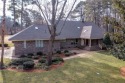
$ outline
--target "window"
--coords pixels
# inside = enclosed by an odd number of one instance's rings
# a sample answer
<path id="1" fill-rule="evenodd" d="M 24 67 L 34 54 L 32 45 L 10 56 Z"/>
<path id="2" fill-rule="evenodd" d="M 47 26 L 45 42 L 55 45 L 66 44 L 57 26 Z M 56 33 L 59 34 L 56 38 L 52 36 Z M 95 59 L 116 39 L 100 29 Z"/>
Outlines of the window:
<path id="1" fill-rule="evenodd" d="M 26 48 L 26 41 L 24 41 L 24 48 Z"/>
<path id="2" fill-rule="evenodd" d="M 71 45 L 77 45 L 78 43 L 78 39 L 74 40 L 71 41 Z"/>
<path id="3" fill-rule="evenodd" d="M 41 40 L 36 40 L 36 47 L 43 47 L 43 41 Z"/>

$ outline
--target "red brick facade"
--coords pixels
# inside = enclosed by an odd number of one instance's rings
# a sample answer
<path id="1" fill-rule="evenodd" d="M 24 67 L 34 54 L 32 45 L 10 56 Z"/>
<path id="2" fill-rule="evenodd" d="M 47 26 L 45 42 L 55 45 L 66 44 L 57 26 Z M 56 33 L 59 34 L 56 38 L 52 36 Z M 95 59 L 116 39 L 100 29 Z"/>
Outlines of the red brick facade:
<path id="1" fill-rule="evenodd" d="M 23 54 L 34 53 L 42 51 L 43 53 L 47 53 L 48 49 L 48 41 L 43 41 L 43 47 L 36 47 L 36 45 L 35 41 L 26 41 L 26 48 L 24 48 L 24 41 L 15 41 L 13 42 L 15 46 L 15 55 L 19 56 Z M 54 51 L 60 50 L 60 42 L 59 41 L 55 41 L 54 46 Z"/>
<path id="2" fill-rule="evenodd" d="M 22 55 L 23 54 L 33 53 L 42 52 L 46 54 L 48 53 L 48 51 L 49 41 L 43 41 L 43 47 L 36 47 L 36 43 L 34 39 L 33 41 L 26 41 L 26 48 L 24 48 L 24 41 L 13 41 L 13 42 L 15 46 L 15 55 L 18 56 Z M 54 50 L 53 48 L 54 52 L 55 52 L 61 49 L 74 48 L 80 46 L 81 46 L 81 39 L 69 39 L 65 40 L 57 40 L 59 41 L 56 40 L 54 44 Z M 101 40 L 92 40 L 92 46 L 90 47 L 86 45 L 85 49 L 88 50 L 96 50 L 100 49 L 98 45 L 98 44 L 102 42 Z"/>

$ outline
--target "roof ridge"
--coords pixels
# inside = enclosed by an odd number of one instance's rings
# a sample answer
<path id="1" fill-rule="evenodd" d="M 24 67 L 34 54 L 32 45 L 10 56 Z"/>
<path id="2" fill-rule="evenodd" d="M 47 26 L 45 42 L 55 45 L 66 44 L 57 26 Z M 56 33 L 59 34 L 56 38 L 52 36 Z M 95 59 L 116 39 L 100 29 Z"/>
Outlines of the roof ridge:
<path id="1" fill-rule="evenodd" d="M 91 39 L 92 36 L 93 26 L 91 26 L 90 37 Z"/>

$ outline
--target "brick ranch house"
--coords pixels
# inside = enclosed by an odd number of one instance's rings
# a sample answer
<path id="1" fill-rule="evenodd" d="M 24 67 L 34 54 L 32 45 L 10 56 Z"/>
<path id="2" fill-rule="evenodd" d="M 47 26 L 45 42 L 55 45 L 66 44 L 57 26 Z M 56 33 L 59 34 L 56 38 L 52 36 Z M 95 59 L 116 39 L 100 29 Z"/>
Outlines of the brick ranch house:
<path id="1" fill-rule="evenodd" d="M 91 22 L 72 21 L 66 21 L 64 28 L 63 28 L 61 33 L 58 37 L 57 35 L 54 45 L 54 49 L 52 49 L 56 52 L 58 50 L 70 48 L 76 48 L 74 47 L 84 46 L 84 49 L 89 50 L 96 50 L 100 49 L 99 46 L 100 43 L 102 43 L 102 41 L 104 34 L 104 30 L 93 23 Z M 47 53 L 48 47 L 48 42 L 50 35 L 46 24 L 35 24 L 31 26 L 12 36 L 9 40 L 13 42 L 15 47 L 15 55 L 20 55 L 30 53 L 35 53 L 41 51 L 44 53 Z M 60 31 L 62 26 L 63 26 L 64 21 L 60 21 L 57 27 L 57 32 L 59 32 Z"/>

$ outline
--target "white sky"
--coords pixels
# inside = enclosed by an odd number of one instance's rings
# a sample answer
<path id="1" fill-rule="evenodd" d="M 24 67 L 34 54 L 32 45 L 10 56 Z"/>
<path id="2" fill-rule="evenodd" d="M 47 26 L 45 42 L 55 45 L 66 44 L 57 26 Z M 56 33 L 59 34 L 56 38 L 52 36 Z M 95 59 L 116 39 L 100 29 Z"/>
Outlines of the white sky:
<path id="1" fill-rule="evenodd" d="M 6 15 L 9 16 L 11 16 L 11 12 L 7 10 L 8 9 L 9 1 L 10 0 L 5 0 L 7 1 L 6 5 L 7 3 Z M 1 13 L 3 13 L 2 10 L 3 4 L 2 0 L 0 0 L 0 16 L 4 15 Z M 77 0 L 77 3 L 81 1 L 86 1 L 84 0 Z"/>

